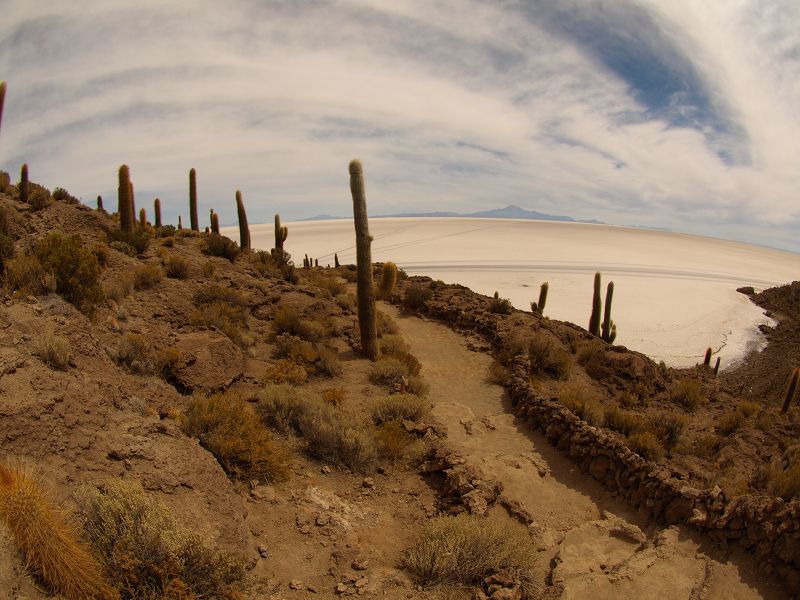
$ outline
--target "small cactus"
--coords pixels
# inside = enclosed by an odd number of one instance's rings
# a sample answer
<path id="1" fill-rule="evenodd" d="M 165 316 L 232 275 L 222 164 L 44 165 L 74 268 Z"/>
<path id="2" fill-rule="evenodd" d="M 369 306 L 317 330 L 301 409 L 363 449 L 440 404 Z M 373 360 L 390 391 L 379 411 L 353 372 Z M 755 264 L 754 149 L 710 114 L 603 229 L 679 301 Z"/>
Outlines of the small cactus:
<path id="1" fill-rule="evenodd" d="M 211 232 L 217 235 L 220 235 L 219 224 L 219 218 L 217 213 L 211 213 Z"/>
<path id="2" fill-rule="evenodd" d="M 274 219 L 275 248 L 279 255 L 279 256 L 283 256 L 284 252 L 284 243 L 288 236 L 288 228 L 284 226 L 281 226 L 280 214 L 275 214 Z"/>
<path id="3" fill-rule="evenodd" d="M 532 312 L 537 312 L 542 315 L 546 304 L 549 287 L 549 282 L 545 282 L 541 284 L 539 298 L 538 302 L 531 302 L 531 308 Z"/>
<path id="4" fill-rule="evenodd" d="M 357 256 L 357 292 L 359 325 L 362 351 L 365 356 L 374 361 L 378 355 L 375 298 L 371 254 L 371 247 L 372 237 L 369 232 L 364 181 L 362 163 L 358 160 L 352 160 L 349 165 L 351 196 L 352 194 Z"/>
<path id="5" fill-rule="evenodd" d="M 310 266 L 310 260 L 307 254 L 305 254 L 304 261 L 304 268 L 309 268 Z"/>
<path id="6" fill-rule="evenodd" d="M 602 309 L 601 292 L 601 277 L 600 272 L 596 272 L 594 279 L 594 289 L 591 315 L 588 329 L 591 334 L 600 337 L 600 323 Z"/>
<path id="7" fill-rule="evenodd" d="M 182 222 L 182 218 L 180 214 L 178 217 L 178 224 L 177 228 L 178 230 L 182 230 L 183 229 Z"/>
<path id="8" fill-rule="evenodd" d="M 710 364 L 712 353 L 712 348 L 708 347 L 706 351 L 703 364 L 704 367 L 710 368 Z"/>
<path id="9" fill-rule="evenodd" d="M 28 202 L 30 187 L 28 169 L 27 162 L 21 166 L 19 189 L 19 200 L 24 203 Z"/>
<path id="10" fill-rule="evenodd" d="M 161 215 L 161 208 L 160 199 L 156 198 L 154 201 L 154 219 L 155 219 L 154 223 L 156 228 L 160 228 L 162 226 Z"/>
<path id="11" fill-rule="evenodd" d="M 602 339 L 608 343 L 613 343 L 616 336 L 616 327 L 611 317 L 611 311 L 614 289 L 614 285 L 613 281 L 608 283 L 605 302 L 604 317 L 602 325 Z"/>
<path id="12" fill-rule="evenodd" d="M 383 299 L 388 299 L 393 291 L 397 281 L 398 271 L 396 264 L 388 260 L 383 266 L 382 270 L 380 292 L 380 297 Z"/>
<path id="13" fill-rule="evenodd" d="M 4 100 L 7 87 L 6 81 L 0 81 L 0 126 L 2 122 L 2 117 L 4 104 Z"/>
<path id="14" fill-rule="evenodd" d="M 318 268 L 319 267 L 319 263 L 318 259 L 314 259 L 314 266 Z"/>
<path id="15" fill-rule="evenodd" d="M 241 192 L 237 189 L 236 194 L 236 201 L 240 234 L 240 247 L 243 251 L 251 249 L 250 235 L 247 218 Z"/>
<path id="16" fill-rule="evenodd" d="M 714 376 L 717 376 L 719 371 L 720 365 L 721 360 L 719 356 L 716 359 L 715 365 L 713 370 Z"/>
<path id="17" fill-rule="evenodd" d="M 190 226 L 192 231 L 199 231 L 199 227 L 197 203 L 197 195 L 196 172 L 195 168 L 191 168 L 189 174 L 190 216 Z"/>
<path id="18" fill-rule="evenodd" d="M 131 196 L 130 173 L 128 165 L 122 165 L 119 169 L 118 206 L 118 212 L 120 223 L 120 230 L 124 233 L 132 233 L 133 229 L 133 222 L 131 217 L 132 213 L 131 208 Z"/>
<path id="19" fill-rule="evenodd" d="M 97 210 L 102 211 L 104 211 L 102 196 L 98 194 L 97 199 Z"/>
<path id="20" fill-rule="evenodd" d="M 338 268 L 340 267 L 340 263 L 338 258 L 338 254 L 336 252 L 334 256 L 335 262 L 335 267 Z"/>
<path id="21" fill-rule="evenodd" d="M 139 212 L 139 227 L 144 229 L 147 225 L 146 215 L 146 211 L 144 207 L 142 207 Z"/>
<path id="22" fill-rule="evenodd" d="M 780 412 L 781 414 L 785 414 L 789 408 L 793 400 L 797 390 L 798 384 L 798 379 L 800 379 L 800 368 L 794 368 L 791 374 L 789 385 L 787 389 L 783 405 Z"/>

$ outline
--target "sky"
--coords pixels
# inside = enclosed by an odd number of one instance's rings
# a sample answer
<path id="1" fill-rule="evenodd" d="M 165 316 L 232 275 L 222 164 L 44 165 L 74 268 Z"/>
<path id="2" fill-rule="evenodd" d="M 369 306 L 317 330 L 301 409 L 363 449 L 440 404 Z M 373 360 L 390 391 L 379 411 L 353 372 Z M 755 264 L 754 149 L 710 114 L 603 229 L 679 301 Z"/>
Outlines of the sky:
<path id="1" fill-rule="evenodd" d="M 320 214 L 351 215 L 348 164 L 353 157 L 363 160 L 369 214 L 430 211 L 472 212 L 515 204 L 527 209 L 616 224 L 652 226 L 800 251 L 800 3 L 795 0 L 496 0 L 195 1 L 0 0 L 0 78 L 8 82 L 0 139 L 0 167 L 17 177 L 23 161 L 29 164 L 31 179 L 50 188 L 62 186 L 91 206 L 101 194 L 107 208 L 115 208 L 118 167 L 129 164 L 138 206 L 149 206 L 159 196 L 165 221 L 188 220 L 188 171 L 196 167 L 201 218 L 213 207 L 224 224 L 236 223 L 235 190 L 242 190 L 250 223 L 270 221 L 277 211 L 286 221 Z"/>

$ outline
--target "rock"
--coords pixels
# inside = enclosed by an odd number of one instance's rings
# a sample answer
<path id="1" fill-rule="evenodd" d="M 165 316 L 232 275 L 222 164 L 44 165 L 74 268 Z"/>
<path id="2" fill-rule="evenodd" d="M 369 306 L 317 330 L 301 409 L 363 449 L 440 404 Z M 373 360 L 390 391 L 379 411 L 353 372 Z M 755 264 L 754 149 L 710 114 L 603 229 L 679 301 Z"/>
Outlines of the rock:
<path id="1" fill-rule="evenodd" d="M 367 570 L 369 562 L 367 558 L 363 557 L 356 557 L 350 566 L 355 570 L 360 571 Z"/>
<path id="2" fill-rule="evenodd" d="M 349 591 L 349 590 L 348 586 L 342 583 L 338 583 L 334 591 L 338 594 L 343 594 Z"/>
<path id="3" fill-rule="evenodd" d="M 374 480 L 370 477 L 366 477 L 362 482 L 362 487 L 369 489 L 375 488 L 374 487 Z"/>
<path id="4" fill-rule="evenodd" d="M 242 350 L 225 335 L 209 331 L 199 331 L 180 335 L 175 345 L 182 356 L 173 373 L 177 382 L 190 391 L 200 390 L 215 391 L 226 387 L 243 375 L 244 359 Z"/>
<path id="5" fill-rule="evenodd" d="M 363 577 L 356 580 L 354 584 L 357 589 L 360 589 L 366 587 L 368 583 L 368 579 L 367 577 Z"/>
<path id="6" fill-rule="evenodd" d="M 275 491 L 272 487 L 261 485 L 257 485 L 250 491 L 250 496 L 255 500 L 266 502 L 274 503 L 276 500 L 276 495 Z"/>
<path id="7" fill-rule="evenodd" d="M 736 289 L 737 292 L 750 296 L 755 294 L 755 290 L 753 286 L 744 286 Z"/>
<path id="8" fill-rule="evenodd" d="M 329 524 L 330 522 L 330 515 L 321 514 L 316 517 L 315 522 L 316 526 L 324 526 Z"/>
<path id="9" fill-rule="evenodd" d="M 267 548 L 261 545 L 260 544 L 257 548 L 259 555 L 263 558 L 269 558 L 269 554 Z"/>
<path id="10" fill-rule="evenodd" d="M 666 387 L 661 376 L 653 363 L 643 355 L 636 352 L 624 350 L 620 347 L 611 346 L 600 352 L 596 352 L 590 357 L 585 366 L 587 374 L 594 379 L 603 382 L 613 383 L 622 387 L 626 388 L 633 384 L 640 384 L 651 390 L 662 390 Z"/>
<path id="11" fill-rule="evenodd" d="M 294 579 L 292 580 L 291 580 L 289 584 L 289 588 L 293 590 L 298 590 L 303 589 L 304 585 L 303 584 L 300 580 Z"/>
<path id="12" fill-rule="evenodd" d="M 604 481 L 611 466 L 611 459 L 607 456 L 599 454 L 591 460 L 589 467 L 589 473 L 598 481 Z"/>
<path id="13" fill-rule="evenodd" d="M 326 475 L 331 473 L 332 470 L 330 466 L 326 465 L 325 465 L 321 467 L 321 472 Z"/>

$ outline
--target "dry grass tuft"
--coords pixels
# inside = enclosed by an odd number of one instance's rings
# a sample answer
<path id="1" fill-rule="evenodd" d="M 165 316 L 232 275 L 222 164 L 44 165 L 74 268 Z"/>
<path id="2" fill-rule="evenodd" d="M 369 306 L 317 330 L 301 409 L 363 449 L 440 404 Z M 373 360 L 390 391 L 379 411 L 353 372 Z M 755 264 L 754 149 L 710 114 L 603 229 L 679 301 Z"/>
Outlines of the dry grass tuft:
<path id="1" fill-rule="evenodd" d="M 644 423 L 641 417 L 635 413 L 625 411 L 613 406 L 605 409 L 603 416 L 603 426 L 614 431 L 627 435 L 640 431 L 644 428 Z"/>
<path id="2" fill-rule="evenodd" d="M 603 417 L 603 411 L 599 400 L 596 395 L 591 389 L 584 385 L 574 383 L 565 387 L 559 397 L 560 402 L 572 411 L 577 416 L 592 425 L 599 425 Z"/>
<path id="3" fill-rule="evenodd" d="M 657 461 L 664 455 L 664 448 L 662 443 L 655 434 L 649 431 L 645 431 L 632 434 L 628 438 L 628 444 L 629 448 L 644 458 L 651 461 Z"/>
<path id="4" fill-rule="evenodd" d="M 404 565 L 426 584 L 446 584 L 450 583 L 473 584 L 481 583 L 485 578 L 500 572 L 511 572 L 520 577 L 530 593 L 535 557 L 537 553 L 530 537 L 523 529 L 516 527 L 510 528 L 492 520 L 465 514 L 453 516 L 440 516 L 429 521 L 419 541 L 407 551 Z"/>
<path id="5" fill-rule="evenodd" d="M 71 350 L 71 345 L 68 339 L 57 335 L 51 331 L 47 331 L 38 339 L 35 348 L 36 354 L 49 366 L 54 369 L 62 370 L 66 370 L 72 361 Z"/>
<path id="6" fill-rule="evenodd" d="M 55 291 L 55 288 L 49 290 L 46 281 L 47 272 L 35 256 L 19 256 L 10 260 L 5 263 L 5 285 L 10 291 L 17 292 L 21 295 L 32 295 L 36 296 L 46 294 L 50 291 Z"/>
<path id="7" fill-rule="evenodd" d="M 183 428 L 188 435 L 198 438 L 203 446 L 215 456 L 228 475 L 244 479 L 265 479 L 269 481 L 284 480 L 288 476 L 286 451 L 275 443 L 250 405 L 237 395 L 232 393 L 206 395 L 199 394 L 194 397 L 188 409 Z"/>
<path id="8" fill-rule="evenodd" d="M 421 421 L 429 415 L 430 411 L 430 403 L 412 394 L 394 394 L 379 399 L 374 404 L 372 408 L 372 419 L 375 424 L 380 424 L 403 419 L 416 422 Z"/>
<path id="9" fill-rule="evenodd" d="M 545 335 L 539 334 L 532 337 L 529 342 L 527 348 L 531 367 L 531 373 L 536 375 L 544 374 L 560 380 L 566 380 L 569 376 L 571 368 L 571 359 L 569 353 L 554 342 Z"/>
<path id="10" fill-rule="evenodd" d="M 142 374 L 150 372 L 152 368 L 152 347 L 149 341 L 146 337 L 139 334 L 131 333 L 125 333 L 119 340 L 116 350 L 116 362 L 134 373 L 138 373 Z"/>
<path id="11" fill-rule="evenodd" d="M 119 594 L 104 579 L 100 565 L 91 554 L 79 541 L 77 528 L 68 520 L 65 512 L 51 501 L 30 475 L 20 468 L 10 468 L 0 463 L 0 517 L 7 527 L 16 546 L 24 557 L 27 568 L 38 574 L 54 593 L 61 594 L 70 600 L 107 600 L 119 598 Z"/>
<path id="12" fill-rule="evenodd" d="M 698 379 L 685 378 L 673 383 L 669 391 L 669 396 L 671 401 L 681 406 L 687 410 L 693 411 L 706 401 L 702 396 L 700 383 Z"/>
<path id="13" fill-rule="evenodd" d="M 408 377 L 410 373 L 407 365 L 396 357 L 383 357 L 373 363 L 369 376 L 370 381 L 377 384 L 393 385 L 400 382 L 403 377 Z"/>
<path id="14" fill-rule="evenodd" d="M 266 368 L 264 379 L 266 383 L 277 384 L 282 384 L 286 383 L 296 385 L 303 385 L 308 379 L 308 374 L 305 368 L 301 365 L 290 359 L 280 359 Z"/>
<path id="15" fill-rule="evenodd" d="M 86 533 L 95 552 L 99 556 L 117 588 L 122 591 L 122 600 L 192 600 L 203 598 L 230 600 L 241 598 L 242 584 L 246 574 L 245 558 L 214 550 L 195 532 L 180 525 L 164 504 L 155 497 L 146 493 L 138 483 L 116 479 L 108 481 L 99 488 L 88 484 L 78 489 L 77 498 Z"/>
<path id="16" fill-rule="evenodd" d="M 181 279 L 182 280 L 188 278 L 189 268 L 189 264 L 187 260 L 179 256 L 175 256 L 171 255 L 166 258 L 164 262 L 164 266 L 166 273 L 169 278 Z"/>
<path id="17" fill-rule="evenodd" d="M 139 290 L 150 289 L 153 287 L 163 279 L 163 271 L 159 265 L 155 263 L 149 263 L 136 268 L 133 272 L 134 289 Z"/>

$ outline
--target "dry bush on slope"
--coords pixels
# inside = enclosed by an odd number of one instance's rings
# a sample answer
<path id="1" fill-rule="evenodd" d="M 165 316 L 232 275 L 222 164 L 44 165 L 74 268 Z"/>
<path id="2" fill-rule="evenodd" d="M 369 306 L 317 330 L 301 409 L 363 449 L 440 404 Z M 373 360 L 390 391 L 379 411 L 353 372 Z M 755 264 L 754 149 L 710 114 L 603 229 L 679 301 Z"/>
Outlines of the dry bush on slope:
<path id="1" fill-rule="evenodd" d="M 37 341 L 34 348 L 37 355 L 44 362 L 53 369 L 66 370 L 72 360 L 70 343 L 68 339 L 61 336 L 56 335 L 51 331 L 46 331 Z"/>
<path id="2" fill-rule="evenodd" d="M 93 548 L 121 594 L 123 600 L 192 600 L 200 598 L 231 599 L 241 598 L 239 593 L 245 574 L 245 562 L 244 558 L 213 550 L 197 533 L 181 526 L 159 499 L 146 493 L 138 483 L 111 479 L 100 488 L 90 485 L 81 486 L 76 494 L 85 531 Z"/>
<path id="3" fill-rule="evenodd" d="M 417 422 L 422 420 L 430 414 L 430 403 L 412 394 L 395 394 L 380 399 L 375 402 L 372 408 L 372 419 L 375 424 L 379 424 L 403 419 Z"/>
<path id="4" fill-rule="evenodd" d="M 19 468 L 10 468 L 0 464 L 0 517 L 9 529 L 16 546 L 25 558 L 27 568 L 38 574 L 53 592 L 61 594 L 70 600 L 107 600 L 119 598 L 118 594 L 104 579 L 100 565 L 85 547 L 79 543 L 77 528 L 67 520 L 65 512 L 54 504 L 38 486 L 32 477 Z"/>
<path id="5" fill-rule="evenodd" d="M 286 464 L 287 456 L 285 449 L 274 442 L 252 407 L 238 395 L 231 393 L 209 395 L 196 395 L 189 406 L 183 428 L 188 435 L 198 438 L 202 446 L 211 452 L 229 475 L 246 479 L 265 479 L 269 481 L 277 481 L 286 479 L 288 472 Z"/>
<path id="6" fill-rule="evenodd" d="M 537 552 L 529 535 L 520 528 L 509 528 L 491 520 L 463 513 L 455 516 L 440 516 L 429 521 L 419 541 L 406 553 L 405 566 L 427 584 L 445 584 L 450 583 L 479 584 L 487 577 L 502 571 L 514 573 L 523 582 L 523 598 L 530 593 L 533 580 L 531 574 Z"/>

